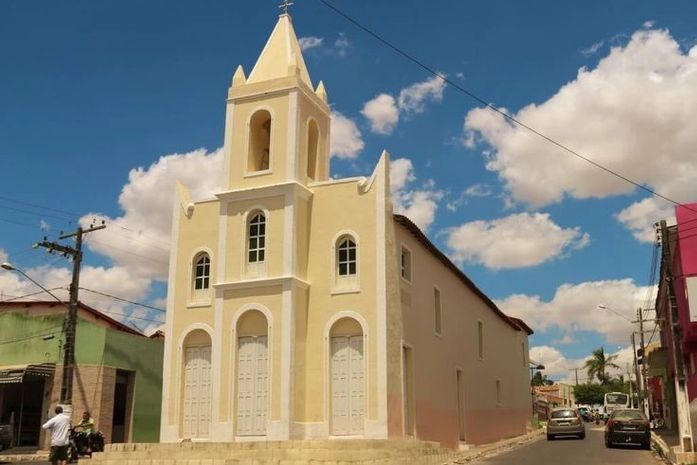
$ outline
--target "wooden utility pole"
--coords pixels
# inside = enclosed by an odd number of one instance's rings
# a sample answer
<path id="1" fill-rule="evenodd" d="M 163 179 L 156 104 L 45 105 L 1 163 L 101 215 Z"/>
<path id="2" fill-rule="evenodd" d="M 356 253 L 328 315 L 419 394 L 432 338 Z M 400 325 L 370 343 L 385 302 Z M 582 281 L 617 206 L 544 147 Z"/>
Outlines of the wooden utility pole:
<path id="1" fill-rule="evenodd" d="M 60 399 L 61 404 L 72 405 L 72 389 L 75 359 L 75 343 L 78 302 L 79 279 L 81 266 L 83 235 L 88 233 L 106 228 L 105 224 L 97 226 L 91 226 L 86 230 L 79 226 L 76 232 L 58 236 L 60 240 L 76 237 L 75 247 L 66 246 L 57 242 L 50 242 L 45 239 L 35 245 L 48 249 L 49 253 L 59 253 L 66 257 L 71 256 L 73 263 L 72 279 L 69 290 L 70 297 L 67 316 L 65 322 L 65 338 L 63 360 L 63 372 Z"/>

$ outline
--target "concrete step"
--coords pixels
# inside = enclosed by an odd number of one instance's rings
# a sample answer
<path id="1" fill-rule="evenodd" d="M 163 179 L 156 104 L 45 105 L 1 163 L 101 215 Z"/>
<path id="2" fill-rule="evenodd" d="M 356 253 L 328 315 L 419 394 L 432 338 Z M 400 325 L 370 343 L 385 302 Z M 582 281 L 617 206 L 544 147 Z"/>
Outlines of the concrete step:
<path id="1" fill-rule="evenodd" d="M 449 462 L 454 455 L 454 451 L 442 448 L 436 442 L 412 440 L 355 440 L 280 441 L 269 441 L 222 443 L 198 443 L 187 442 L 171 444 L 109 444 L 105 452 L 93 454 L 94 465 L 441 465 Z"/>

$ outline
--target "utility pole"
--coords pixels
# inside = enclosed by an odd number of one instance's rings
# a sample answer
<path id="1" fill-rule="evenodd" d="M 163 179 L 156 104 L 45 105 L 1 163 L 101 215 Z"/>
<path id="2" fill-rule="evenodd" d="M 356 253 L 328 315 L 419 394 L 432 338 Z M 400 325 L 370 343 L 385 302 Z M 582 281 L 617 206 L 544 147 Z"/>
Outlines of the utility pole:
<path id="1" fill-rule="evenodd" d="M 82 249 L 83 235 L 88 233 L 106 228 L 104 222 L 98 226 L 92 226 L 84 231 L 81 226 L 73 233 L 59 235 L 60 240 L 76 237 L 75 248 L 55 242 L 50 242 L 45 239 L 35 245 L 48 249 L 49 253 L 57 252 L 66 257 L 71 256 L 73 263 L 72 279 L 69 290 L 70 297 L 67 316 L 65 322 L 65 338 L 63 360 L 63 372 L 60 399 L 60 404 L 72 405 L 72 389 L 75 359 L 75 343 L 78 302 L 79 279 L 82 259 Z"/>
<path id="2" fill-rule="evenodd" d="M 637 309 L 637 317 L 639 325 L 640 343 L 640 348 L 642 356 L 641 367 L 639 367 L 641 378 L 637 378 L 637 391 L 638 391 L 641 408 L 644 412 L 648 412 L 645 405 L 646 392 L 645 381 L 645 366 L 646 362 L 645 345 L 644 329 L 643 325 L 644 321 L 643 316 L 643 310 L 640 308 Z"/>
<path id="3" fill-rule="evenodd" d="M 633 366 L 635 371 L 635 375 L 637 382 L 637 395 L 640 400 L 641 397 L 639 385 L 639 367 L 637 361 L 637 357 L 636 344 L 635 335 L 634 331 L 631 335 L 631 339 L 633 354 Z M 631 385 L 631 378 L 630 380 L 630 387 Z"/>

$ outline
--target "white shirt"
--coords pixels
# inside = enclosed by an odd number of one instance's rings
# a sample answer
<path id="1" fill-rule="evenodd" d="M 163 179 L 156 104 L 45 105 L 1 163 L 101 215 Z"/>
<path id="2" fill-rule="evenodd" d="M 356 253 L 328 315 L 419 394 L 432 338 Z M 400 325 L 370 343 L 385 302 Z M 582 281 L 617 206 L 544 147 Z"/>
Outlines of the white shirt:
<path id="1" fill-rule="evenodd" d="M 43 429 L 47 429 L 51 431 L 51 446 L 64 446 L 69 444 L 69 432 L 71 425 L 71 417 L 63 413 L 61 413 L 48 420 L 42 427 Z"/>

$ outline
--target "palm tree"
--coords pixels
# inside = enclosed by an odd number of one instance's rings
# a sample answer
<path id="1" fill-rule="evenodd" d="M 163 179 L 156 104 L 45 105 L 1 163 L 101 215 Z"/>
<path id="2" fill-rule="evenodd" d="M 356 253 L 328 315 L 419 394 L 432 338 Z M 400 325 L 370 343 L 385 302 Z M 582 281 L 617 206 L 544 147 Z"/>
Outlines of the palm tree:
<path id="1" fill-rule="evenodd" d="M 602 346 L 601 348 L 594 350 L 592 354 L 592 358 L 585 362 L 584 366 L 590 379 L 597 377 L 600 383 L 604 385 L 610 381 L 611 377 L 606 371 L 606 369 L 611 368 L 619 369 L 620 368 L 617 364 L 613 362 L 617 357 L 617 355 L 606 355 Z"/>

